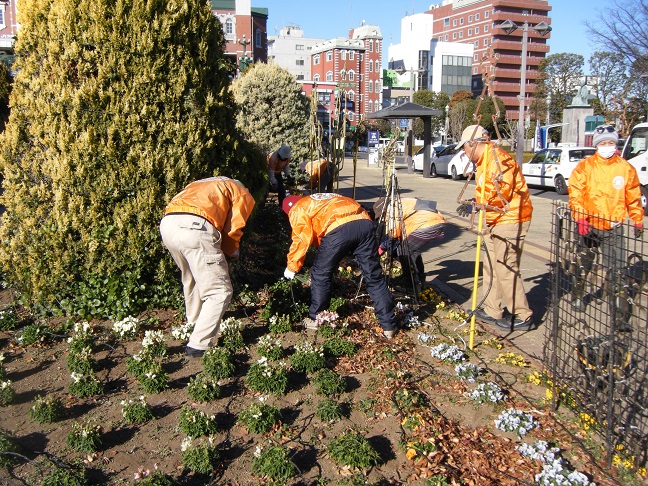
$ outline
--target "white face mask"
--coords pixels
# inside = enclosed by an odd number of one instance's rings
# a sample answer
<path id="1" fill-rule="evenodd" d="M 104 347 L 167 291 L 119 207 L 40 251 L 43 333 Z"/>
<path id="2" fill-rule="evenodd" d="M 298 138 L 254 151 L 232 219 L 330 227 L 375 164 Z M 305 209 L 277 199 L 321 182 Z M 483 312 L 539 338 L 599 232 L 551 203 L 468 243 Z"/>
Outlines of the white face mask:
<path id="1" fill-rule="evenodd" d="M 598 148 L 597 146 L 597 151 L 600 156 L 606 159 L 608 159 L 612 157 L 615 153 L 617 149 L 616 146 L 599 146 Z"/>

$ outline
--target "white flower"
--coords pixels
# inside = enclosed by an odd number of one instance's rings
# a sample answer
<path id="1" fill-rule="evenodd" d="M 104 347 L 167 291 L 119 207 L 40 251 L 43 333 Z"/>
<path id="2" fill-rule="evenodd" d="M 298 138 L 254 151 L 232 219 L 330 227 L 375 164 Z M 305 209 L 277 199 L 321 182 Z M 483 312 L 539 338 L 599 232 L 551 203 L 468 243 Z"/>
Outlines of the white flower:
<path id="1" fill-rule="evenodd" d="M 10 381 L 12 380 L 5 380 L 7 381 L 0 382 L 0 389 L 4 390 L 5 389 L 9 388 L 12 382 Z"/>
<path id="2" fill-rule="evenodd" d="M 465 360 L 465 356 L 463 352 L 455 345 L 450 345 L 446 343 L 440 343 L 440 344 L 431 348 L 430 351 L 432 357 L 448 362 L 459 362 Z"/>
<path id="3" fill-rule="evenodd" d="M 182 441 L 181 446 L 181 451 L 185 451 L 191 447 L 192 441 L 191 437 L 187 437 Z"/>
<path id="4" fill-rule="evenodd" d="M 4 354 L 5 353 L 0 353 L 0 363 L 4 362 L 6 358 Z"/>
<path id="5" fill-rule="evenodd" d="M 263 447 L 261 446 L 256 446 L 254 454 L 255 459 L 260 457 L 263 450 Z"/>
<path id="6" fill-rule="evenodd" d="M 171 334 L 174 339 L 181 340 L 187 340 L 191 335 L 196 324 L 187 322 L 181 325 L 172 327 Z"/>
<path id="7" fill-rule="evenodd" d="M 142 341 L 142 347 L 146 349 L 153 346 L 164 343 L 164 337 L 161 331 L 148 330 L 145 333 L 144 339 Z"/>
<path id="8" fill-rule="evenodd" d="M 70 376 L 75 383 L 77 383 L 81 381 L 84 375 L 81 373 L 72 372 Z"/>

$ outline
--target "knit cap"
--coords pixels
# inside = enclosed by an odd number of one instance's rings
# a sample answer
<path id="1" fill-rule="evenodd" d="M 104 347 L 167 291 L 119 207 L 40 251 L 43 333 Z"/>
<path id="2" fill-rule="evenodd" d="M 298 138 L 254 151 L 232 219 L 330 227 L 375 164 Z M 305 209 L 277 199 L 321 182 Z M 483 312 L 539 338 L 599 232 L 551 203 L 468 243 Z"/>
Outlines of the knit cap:
<path id="1" fill-rule="evenodd" d="M 601 142 L 610 140 L 614 142 L 615 144 L 618 143 L 619 136 L 618 133 L 613 126 L 609 125 L 600 125 L 594 129 L 593 142 L 593 146 L 595 147 Z"/>

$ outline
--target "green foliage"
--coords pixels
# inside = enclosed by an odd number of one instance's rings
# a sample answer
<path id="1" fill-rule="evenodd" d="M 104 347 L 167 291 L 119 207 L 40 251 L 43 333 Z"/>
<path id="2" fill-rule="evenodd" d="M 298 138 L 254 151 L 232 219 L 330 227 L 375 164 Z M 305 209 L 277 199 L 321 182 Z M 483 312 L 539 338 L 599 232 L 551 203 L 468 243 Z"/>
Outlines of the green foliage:
<path id="1" fill-rule="evenodd" d="M 539 83 L 540 89 L 545 91 L 551 98 L 550 105 L 550 123 L 562 121 L 563 110 L 570 104 L 575 93 L 579 86 L 583 73 L 584 58 L 582 55 L 569 53 L 555 53 L 547 56 L 541 60 L 538 67 L 540 75 Z"/>
<path id="2" fill-rule="evenodd" d="M 68 392 L 80 398 L 103 394 L 104 390 L 103 385 L 98 380 L 93 373 L 86 374 L 76 373 L 72 372 L 71 375 L 72 381 L 68 387 Z"/>
<path id="3" fill-rule="evenodd" d="M 333 297 L 329 305 L 329 312 L 336 312 L 339 314 L 343 312 L 347 308 L 349 303 L 348 299 L 341 297 Z"/>
<path id="4" fill-rule="evenodd" d="M 431 116 L 431 130 L 432 134 L 440 133 L 445 127 L 446 105 L 447 107 L 451 99 L 446 92 L 436 92 L 428 90 L 419 90 L 413 93 L 413 102 L 420 105 L 435 109 L 441 110 L 440 116 Z M 416 138 L 423 138 L 424 131 L 423 120 L 416 118 L 413 123 L 413 130 Z"/>
<path id="5" fill-rule="evenodd" d="M 262 357 L 255 363 L 251 365 L 245 379 L 246 385 L 250 390 L 259 392 L 265 394 L 283 395 L 286 391 L 288 383 L 288 375 L 284 362 L 270 362 L 265 358 Z"/>
<path id="6" fill-rule="evenodd" d="M 273 339 L 272 335 L 265 335 L 258 339 L 257 350 L 260 357 L 265 357 L 269 360 L 276 360 L 280 359 L 284 357 L 284 350 L 281 341 L 277 339 Z"/>
<path id="7" fill-rule="evenodd" d="M 289 315 L 284 314 L 280 316 L 276 315 L 271 316 L 268 321 L 268 326 L 271 333 L 276 334 L 280 334 L 292 331 L 293 330 L 293 326 Z"/>
<path id="8" fill-rule="evenodd" d="M 305 159 L 309 152 L 309 126 L 310 104 L 308 98 L 301 94 L 301 86 L 296 83 L 293 75 L 283 68 L 275 64 L 256 63 L 237 80 L 232 83 L 232 90 L 238 107 L 237 126 L 247 138 L 267 154 L 276 150 L 284 143 L 291 145 L 293 161 L 298 162 Z"/>
<path id="9" fill-rule="evenodd" d="M 34 402 L 28 413 L 32 419 L 38 423 L 42 424 L 55 422 L 64 417 L 65 409 L 62 401 L 60 398 L 50 395 L 43 396 L 39 395 L 34 399 Z"/>
<path id="10" fill-rule="evenodd" d="M 249 407 L 240 413 L 237 422 L 250 432 L 255 433 L 264 433 L 270 431 L 280 418 L 280 413 L 278 408 L 262 403 L 254 403 Z"/>
<path id="11" fill-rule="evenodd" d="M 177 484 L 173 479 L 161 471 L 156 469 L 152 474 L 137 481 L 137 486 L 173 486 Z"/>
<path id="12" fill-rule="evenodd" d="M 290 318 L 290 322 L 299 322 L 307 313 L 309 307 L 305 304 L 299 304 L 295 305 L 295 302 L 305 302 L 307 297 L 306 293 L 301 285 L 293 283 L 293 281 L 282 278 L 269 287 L 270 297 L 260 316 L 263 319 L 269 320 L 273 316 L 279 316 L 288 315 Z"/>
<path id="13" fill-rule="evenodd" d="M 360 432 L 353 430 L 348 430 L 332 440 L 328 446 L 328 453 L 333 461 L 342 466 L 348 466 L 354 468 L 367 468 L 378 464 L 380 458 L 377 452 Z"/>
<path id="14" fill-rule="evenodd" d="M 16 326 L 18 322 L 18 318 L 14 308 L 8 308 L 0 311 L 0 331 L 6 331 L 13 330 Z"/>
<path id="15" fill-rule="evenodd" d="M 394 393 L 393 398 L 393 404 L 396 409 L 402 412 L 407 413 L 411 412 L 415 409 L 425 406 L 427 402 L 425 395 L 414 390 L 410 390 L 403 388 L 401 388 Z"/>
<path id="16" fill-rule="evenodd" d="M 295 345 L 295 352 L 291 357 L 291 362 L 292 368 L 298 371 L 304 372 L 309 374 L 321 369 L 326 365 L 323 348 L 319 346 L 315 346 L 311 341 L 303 341 Z"/>
<path id="17" fill-rule="evenodd" d="M 228 349 L 220 347 L 212 347 L 205 352 L 201 360 L 203 365 L 204 371 L 208 376 L 214 380 L 219 380 L 230 377 L 234 374 L 235 368 L 232 356 L 232 352 Z"/>
<path id="18" fill-rule="evenodd" d="M 440 475 L 435 475 L 429 478 L 428 478 L 424 484 L 424 486 L 450 486 L 451 484 L 446 476 Z"/>
<path id="19" fill-rule="evenodd" d="M 78 352 L 69 352 L 67 359 L 67 367 L 69 371 L 84 374 L 92 372 L 96 370 L 97 366 L 96 360 L 92 356 L 92 351 L 90 347 L 86 347 Z"/>
<path id="20" fill-rule="evenodd" d="M 102 443 L 101 434 L 102 430 L 101 426 L 88 421 L 83 423 L 75 422 L 72 426 L 72 431 L 67 435 L 66 440 L 67 445 L 76 451 L 91 453 L 96 452 L 100 447 Z"/>
<path id="21" fill-rule="evenodd" d="M 138 379 L 146 373 L 153 366 L 154 360 L 149 354 L 144 351 L 141 351 L 136 354 L 126 359 L 126 366 L 127 372 L 133 376 Z"/>
<path id="22" fill-rule="evenodd" d="M 179 423 L 178 427 L 183 433 L 192 438 L 211 435 L 217 432 L 218 426 L 214 415 L 209 416 L 202 411 L 189 406 L 184 406 L 180 413 Z"/>
<path id="23" fill-rule="evenodd" d="M 191 378 L 187 390 L 190 397 L 197 402 L 209 402 L 221 397 L 222 394 L 221 389 L 216 380 L 209 377 L 204 373 L 198 373 L 195 377 Z"/>
<path id="24" fill-rule="evenodd" d="M 356 354 L 357 350 L 357 345 L 354 343 L 348 340 L 338 336 L 334 336 L 324 342 L 323 347 L 330 355 L 338 357 L 343 355 L 350 357 Z"/>
<path id="25" fill-rule="evenodd" d="M 159 393 L 165 390 L 168 386 L 168 373 L 162 368 L 162 364 L 154 360 L 148 370 L 143 373 L 138 378 L 143 388 L 146 393 Z"/>
<path id="26" fill-rule="evenodd" d="M 128 424 L 142 424 L 154 419 L 153 412 L 143 396 L 140 396 L 138 400 L 129 399 L 121 401 L 123 419 Z"/>
<path id="27" fill-rule="evenodd" d="M 19 453 L 21 448 L 15 443 L 14 439 L 5 432 L 0 429 L 0 452 L 4 452 Z M 0 467 L 9 467 L 16 461 L 16 457 L 8 454 L 0 454 Z"/>
<path id="28" fill-rule="evenodd" d="M 54 466 L 52 470 L 44 477 L 39 486 L 84 486 L 89 484 L 89 480 L 86 476 L 86 469 L 83 467 L 78 468 Z"/>
<path id="29" fill-rule="evenodd" d="M 16 340 L 17 344 L 21 346 L 30 346 L 39 343 L 44 343 L 52 339 L 52 336 L 47 326 L 37 323 L 33 323 L 23 328 L 21 332 L 17 335 Z"/>
<path id="30" fill-rule="evenodd" d="M 0 162 L 4 191 L 0 203 L 7 207 L 0 230 L 0 264 L 9 284 L 20 293 L 22 302 L 37 311 L 91 317 L 121 318 L 148 307 L 178 305 L 180 288 L 175 265 L 160 241 L 158 226 L 165 204 L 192 180 L 222 174 L 240 179 L 257 197 L 265 187 L 265 161 L 262 153 L 235 130 L 235 105 L 229 89 L 228 62 L 223 53 L 224 33 L 206 1 L 171 2 L 91 0 L 53 0 L 31 3 L 21 9 L 21 34 L 16 42 L 16 79 L 11 97 L 12 115 L 2 136 Z"/>
<path id="31" fill-rule="evenodd" d="M 233 352 L 239 351 L 245 347 L 242 332 L 243 325 L 241 321 L 231 317 L 222 321 L 219 333 L 219 345 Z"/>
<path id="32" fill-rule="evenodd" d="M 341 405 L 336 401 L 332 399 L 325 399 L 318 403 L 316 413 L 319 419 L 325 422 L 330 422 L 339 420 L 343 416 L 343 411 Z"/>
<path id="33" fill-rule="evenodd" d="M 317 393 L 324 396 L 335 396 L 344 392 L 346 388 L 346 383 L 344 377 L 329 369 L 324 368 L 313 375 L 312 380 L 317 389 Z"/>
<path id="34" fill-rule="evenodd" d="M 10 404 L 14 401 L 15 397 L 15 392 L 10 384 L 13 383 L 9 380 L 4 381 L 0 381 L 0 406 L 2 406 Z"/>
<path id="35" fill-rule="evenodd" d="M 283 447 L 278 445 L 270 445 L 264 448 L 257 447 L 252 467 L 254 473 L 261 477 L 267 478 L 280 484 L 284 484 L 289 479 L 295 475 L 296 471 L 294 464 L 290 460 L 289 451 Z"/>
<path id="36" fill-rule="evenodd" d="M 212 437 L 210 437 L 198 444 L 194 443 L 192 439 L 189 437 L 183 441 L 181 454 L 183 467 L 187 470 L 201 474 L 211 474 L 215 468 L 219 457 L 219 453 Z"/>

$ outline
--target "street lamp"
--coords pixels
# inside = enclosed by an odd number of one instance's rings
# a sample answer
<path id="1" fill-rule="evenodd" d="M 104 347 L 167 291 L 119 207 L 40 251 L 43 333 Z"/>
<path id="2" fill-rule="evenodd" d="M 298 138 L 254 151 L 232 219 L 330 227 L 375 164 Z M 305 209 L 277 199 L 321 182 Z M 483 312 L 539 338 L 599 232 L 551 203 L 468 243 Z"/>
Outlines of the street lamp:
<path id="1" fill-rule="evenodd" d="M 519 98 L 519 115 L 516 154 L 516 158 L 519 165 L 523 164 L 524 139 L 524 131 L 525 99 L 526 93 L 526 64 L 529 23 L 525 21 L 522 27 L 510 20 L 506 20 L 498 26 L 504 31 L 506 35 L 509 35 L 520 27 L 523 33 L 522 40 L 520 93 Z M 547 35 L 553 28 L 543 21 L 532 27 L 535 30 L 542 36 Z"/>
<path id="2" fill-rule="evenodd" d="M 243 34 L 242 39 L 238 39 L 238 44 L 242 45 L 243 49 L 243 54 L 239 61 L 239 71 L 242 72 L 253 62 L 252 58 L 247 56 L 247 47 L 251 42 L 251 40 L 247 39 L 245 34 Z"/>

